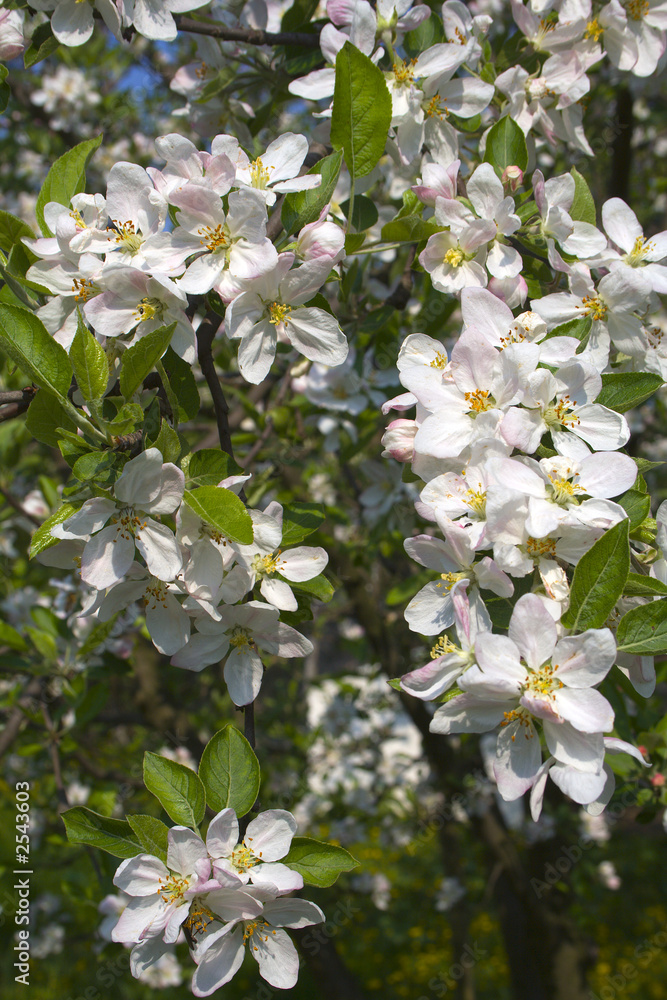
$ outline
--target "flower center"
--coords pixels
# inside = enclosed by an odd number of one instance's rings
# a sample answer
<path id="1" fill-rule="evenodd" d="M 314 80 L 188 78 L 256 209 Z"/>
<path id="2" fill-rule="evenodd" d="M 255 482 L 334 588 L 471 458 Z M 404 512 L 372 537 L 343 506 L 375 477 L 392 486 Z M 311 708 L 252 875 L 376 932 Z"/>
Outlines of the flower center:
<path id="1" fill-rule="evenodd" d="M 231 630 L 231 633 L 227 633 L 230 645 L 236 649 L 247 648 L 254 648 L 254 643 L 251 637 L 247 631 L 237 626 Z"/>
<path id="2" fill-rule="evenodd" d="M 601 300 L 599 296 L 584 296 L 582 300 L 584 308 L 584 315 L 588 316 L 597 321 L 605 319 L 608 311 L 608 306 Z"/>
<path id="3" fill-rule="evenodd" d="M 201 899 L 197 898 L 192 902 L 188 917 L 183 926 L 194 936 L 204 933 L 210 923 L 220 919 L 203 903 Z"/>
<path id="4" fill-rule="evenodd" d="M 244 943 L 248 943 L 250 947 L 252 947 L 254 951 L 258 951 L 258 946 L 253 944 L 253 937 L 255 934 L 266 942 L 270 939 L 268 933 L 269 928 L 268 923 L 260 918 L 246 923 L 245 922 L 243 938 Z M 276 930 L 271 930 L 271 934 L 276 934 Z"/>
<path id="5" fill-rule="evenodd" d="M 189 879 L 186 877 L 181 877 L 172 873 L 170 878 L 166 879 L 159 878 L 160 889 L 157 892 L 166 903 L 171 903 L 183 898 L 189 885 Z"/>
<path id="6" fill-rule="evenodd" d="M 632 20 L 640 20 L 648 14 L 650 7 L 649 0 L 630 0 L 625 5 L 627 13 Z"/>
<path id="7" fill-rule="evenodd" d="M 393 64 L 393 73 L 397 84 L 405 86 L 409 85 L 413 82 L 414 76 L 413 70 L 416 63 L 416 58 L 407 63 L 403 60 L 399 60 Z"/>
<path id="8" fill-rule="evenodd" d="M 133 318 L 139 322 L 147 321 L 156 318 L 160 319 L 162 315 L 164 307 L 162 302 L 156 298 L 150 298 L 144 297 L 138 304 Z"/>
<path id="9" fill-rule="evenodd" d="M 504 717 L 500 724 L 501 728 L 515 722 L 525 728 L 524 737 L 531 740 L 534 734 L 529 714 L 524 708 L 518 708 L 504 713 Z M 514 742 L 516 737 L 516 733 L 512 735 L 512 742 Z"/>
<path id="10" fill-rule="evenodd" d="M 444 117 L 448 117 L 450 113 L 445 102 L 437 92 L 424 107 L 424 112 L 427 117 L 437 117 L 442 120 Z"/>
<path id="11" fill-rule="evenodd" d="M 430 368 L 438 369 L 442 370 L 446 368 L 448 361 L 447 355 L 443 352 L 438 351 L 435 357 L 429 364 Z"/>
<path id="12" fill-rule="evenodd" d="M 269 307 L 269 320 L 271 324 L 278 325 L 285 322 L 286 318 L 291 312 L 291 307 L 287 305 L 273 301 Z"/>
<path id="13" fill-rule="evenodd" d="M 436 659 L 441 656 L 446 655 L 452 652 L 459 651 L 459 649 L 447 636 L 443 636 L 438 639 L 436 643 L 432 648 L 430 652 L 431 659 Z"/>
<path id="14" fill-rule="evenodd" d="M 462 250 L 458 247 L 447 250 L 444 257 L 444 262 L 455 268 L 460 266 L 466 261 L 466 256 Z"/>
<path id="15" fill-rule="evenodd" d="M 598 21 L 597 18 L 594 18 L 588 22 L 583 36 L 587 39 L 593 39 L 596 43 L 604 32 Z"/>
<path id="16" fill-rule="evenodd" d="M 98 290 L 93 281 L 85 278 L 74 278 L 73 281 L 72 290 L 75 294 L 75 301 L 80 302 L 85 302 L 92 296 L 97 293 Z"/>
<path id="17" fill-rule="evenodd" d="M 460 580 L 468 578 L 468 574 L 461 572 L 456 573 L 444 573 L 440 574 L 442 581 L 436 584 L 436 588 L 443 588 L 446 590 L 450 590 L 453 585 Z"/>
<path id="18" fill-rule="evenodd" d="M 277 553 L 263 556 L 259 555 L 255 556 L 252 563 L 252 568 L 258 577 L 270 575 L 278 571 L 278 558 L 280 555 L 280 549 Z"/>
<path id="19" fill-rule="evenodd" d="M 261 851 L 259 856 L 255 856 L 253 852 L 245 844 L 239 844 L 233 850 L 231 856 L 231 862 L 235 869 L 240 872 L 245 872 L 257 864 L 261 862 Z"/>
<path id="20" fill-rule="evenodd" d="M 481 519 L 484 519 L 486 514 L 486 493 L 482 491 L 477 491 L 470 489 L 464 494 L 463 499 L 467 504 L 470 510 Z"/>
<path id="21" fill-rule="evenodd" d="M 564 395 L 556 404 L 548 409 L 544 415 L 545 422 L 551 427 L 558 427 L 563 426 L 567 428 L 572 428 L 578 425 L 580 421 L 578 417 L 574 415 L 575 404 L 570 401 L 569 395 Z"/>
<path id="22" fill-rule="evenodd" d="M 231 241 L 225 226 L 222 224 L 218 224 L 214 227 L 208 226 L 201 227 L 198 231 L 199 235 L 203 237 L 200 241 L 210 253 L 223 252 L 230 246 Z"/>
<path id="23" fill-rule="evenodd" d="M 139 251 L 144 241 L 142 237 L 136 233 L 134 223 L 130 220 L 123 222 L 116 220 L 111 220 L 113 224 L 110 228 L 116 232 L 115 241 L 127 252 L 134 256 Z"/>
<path id="24" fill-rule="evenodd" d="M 560 506 L 567 507 L 578 504 L 576 494 L 581 494 L 585 492 L 582 487 L 566 479 L 549 476 L 553 501 Z"/>
<path id="25" fill-rule="evenodd" d="M 475 414 L 489 410 L 495 405 L 495 400 L 491 395 L 489 390 L 477 389 L 477 390 L 465 393 L 465 398 L 469 405 L 471 414 Z"/>
<path id="26" fill-rule="evenodd" d="M 556 544 L 555 540 L 547 538 L 537 539 L 531 536 L 527 540 L 525 548 L 528 555 L 536 561 L 543 557 L 555 559 L 556 555 Z M 573 485 L 568 483 L 568 486 Z"/>
<path id="27" fill-rule="evenodd" d="M 265 190 L 270 180 L 270 173 L 268 169 L 264 167 L 261 158 L 258 158 L 251 163 L 249 168 L 252 187 Z"/>
<path id="28" fill-rule="evenodd" d="M 632 251 L 624 257 L 626 262 L 632 266 L 638 266 L 643 260 L 646 255 L 654 249 L 654 245 L 643 236 L 638 236 L 635 240 Z"/>
<path id="29" fill-rule="evenodd" d="M 560 689 L 565 685 L 554 675 L 560 665 L 549 662 L 545 664 L 538 670 L 530 670 L 526 684 L 522 686 L 522 691 L 542 697 L 546 696 L 552 699 L 554 691 Z"/>
<path id="30" fill-rule="evenodd" d="M 167 588 L 166 584 L 154 578 L 147 586 L 144 593 L 144 598 L 146 602 L 146 606 L 152 610 L 156 609 L 158 604 L 161 604 L 163 608 L 167 608 L 166 600 Z"/>

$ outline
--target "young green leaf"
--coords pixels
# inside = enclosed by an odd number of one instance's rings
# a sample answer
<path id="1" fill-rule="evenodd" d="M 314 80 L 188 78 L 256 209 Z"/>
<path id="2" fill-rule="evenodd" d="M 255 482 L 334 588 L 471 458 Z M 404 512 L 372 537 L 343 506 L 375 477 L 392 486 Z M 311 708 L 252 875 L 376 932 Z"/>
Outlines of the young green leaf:
<path id="1" fill-rule="evenodd" d="M 325 518 L 325 514 L 321 504 L 306 502 L 292 502 L 283 509 L 283 528 L 282 543 L 283 547 L 298 545 L 304 539 L 320 527 Z"/>
<path id="2" fill-rule="evenodd" d="M 75 511 L 79 509 L 80 504 L 64 503 L 59 509 L 42 523 L 35 531 L 32 536 L 29 554 L 30 558 L 33 558 L 50 546 L 56 544 L 58 540 L 51 535 L 51 528 L 58 524 L 63 522 L 69 518 Z"/>
<path id="3" fill-rule="evenodd" d="M 573 221 L 582 221 L 590 224 L 596 226 L 596 212 L 595 203 L 588 184 L 583 176 L 573 166 L 570 172 L 575 182 L 575 192 L 574 199 L 568 213 Z"/>
<path id="4" fill-rule="evenodd" d="M 562 624 L 575 632 L 582 632 L 590 628 L 602 628 L 618 598 L 622 595 L 630 566 L 629 521 L 625 519 L 606 531 L 587 553 L 582 556 L 575 568 L 570 595 L 570 606 L 562 617 Z"/>
<path id="5" fill-rule="evenodd" d="M 144 379 L 154 367 L 156 362 L 161 359 L 168 347 L 176 326 L 175 322 L 168 326 L 164 326 L 150 332 L 126 350 L 122 356 L 120 375 L 120 388 L 124 398 L 129 399 L 141 386 Z"/>
<path id="6" fill-rule="evenodd" d="M 105 394 L 109 378 L 109 368 L 107 358 L 104 350 L 97 340 L 84 324 L 79 316 L 77 331 L 70 347 L 69 356 L 79 388 L 86 401 L 101 399 Z"/>
<path id="7" fill-rule="evenodd" d="M 505 116 L 498 121 L 490 130 L 487 137 L 484 161 L 492 164 L 499 176 L 507 166 L 516 165 L 522 170 L 526 170 L 528 162 L 528 154 L 526 142 L 523 131 L 511 117 Z"/>
<path id="8" fill-rule="evenodd" d="M 650 496 L 636 489 L 632 488 L 620 496 L 615 498 L 615 502 L 622 506 L 628 515 L 631 531 L 643 523 L 646 518 L 650 515 L 650 508 L 651 500 Z"/>
<path id="9" fill-rule="evenodd" d="M 16 306 L 0 303 L 0 350 L 10 358 L 34 383 L 60 399 L 66 399 L 72 376 L 72 368 L 66 352 L 62 346 L 55 341 L 35 314 L 28 310 Z"/>
<path id="10" fill-rule="evenodd" d="M 215 486 L 203 486 L 191 491 L 185 490 L 183 501 L 203 520 L 230 538 L 243 544 L 250 544 L 253 540 L 253 527 L 252 520 L 245 506 L 238 496 L 227 489 Z"/>
<path id="11" fill-rule="evenodd" d="M 188 467 L 188 479 L 199 486 L 214 486 L 229 476 L 240 474 L 242 471 L 230 456 L 218 449 L 200 449 L 192 454 Z"/>
<path id="12" fill-rule="evenodd" d="M 83 844 L 103 850 L 116 857 L 124 859 L 133 857 L 142 852 L 141 845 L 128 822 L 101 815 L 85 807 L 77 806 L 62 813 L 62 817 L 69 842 L 76 844 Z"/>
<path id="13" fill-rule="evenodd" d="M 6 211 L 0 209 L 0 248 L 7 255 L 15 244 L 19 243 L 23 237 L 34 239 L 35 235 L 29 225 L 22 220 Z"/>
<path id="14" fill-rule="evenodd" d="M 618 651 L 635 655 L 655 655 L 667 653 L 667 600 L 662 599 L 642 605 L 629 611 L 620 620 L 617 631 L 617 643 Z"/>
<path id="15" fill-rule="evenodd" d="M 26 415 L 26 427 L 35 439 L 51 447 L 57 447 L 59 439 L 58 429 L 63 428 L 74 433 L 76 432 L 76 425 L 57 398 L 40 389 L 31 402 Z"/>
<path id="16" fill-rule="evenodd" d="M 607 373 L 602 375 L 602 389 L 595 401 L 619 413 L 623 413 L 640 404 L 654 394 L 663 384 L 663 380 L 659 375 L 648 372 L 625 372 L 623 373 Z"/>
<path id="17" fill-rule="evenodd" d="M 208 805 L 217 812 L 225 808 L 232 808 L 240 818 L 252 808 L 258 796 L 260 784 L 260 767 L 256 756 L 249 743 L 239 731 L 230 724 L 214 735 L 204 749 L 199 766 L 199 776 L 205 788 Z"/>
<path id="18" fill-rule="evenodd" d="M 195 828 L 199 825 L 205 815 L 206 798 L 203 785 L 196 773 L 186 766 L 169 759 L 147 751 L 144 756 L 143 776 L 146 787 L 159 801 L 172 820 L 177 824 Z"/>
<path id="19" fill-rule="evenodd" d="M 308 174 L 319 174 L 323 177 L 320 186 L 312 189 L 286 194 L 281 213 L 281 220 L 286 233 L 298 233 L 302 228 L 318 219 L 323 209 L 330 201 L 337 183 L 343 156 L 342 151 L 336 151 L 321 160 L 308 170 Z"/>
<path id="20" fill-rule="evenodd" d="M 51 201 L 69 207 L 72 196 L 83 191 L 85 187 L 85 171 L 90 158 L 100 145 L 103 137 L 100 135 L 94 138 L 86 140 L 69 150 L 54 162 L 45 179 L 36 202 L 35 211 L 40 229 L 45 236 L 53 236 L 44 218 L 44 207 Z"/>
<path id="21" fill-rule="evenodd" d="M 667 596 L 667 586 L 661 581 L 655 578 L 639 573 L 634 573 L 630 572 L 628 576 L 623 592 L 623 596 L 644 596 L 648 597 L 663 596 Z"/>
<path id="22" fill-rule="evenodd" d="M 375 166 L 384 152 L 392 116 L 392 101 L 382 71 L 365 55 L 349 42 L 345 43 L 336 58 L 335 86 L 331 124 L 331 141 L 334 149 L 343 150 L 344 158 L 353 179 L 367 175 Z"/>
<path id="23" fill-rule="evenodd" d="M 148 815 L 136 814 L 125 817 L 141 846 L 145 852 L 159 858 L 166 865 L 168 845 L 168 827 L 158 819 Z"/>
<path id="24" fill-rule="evenodd" d="M 324 843 L 310 838 L 300 837 L 294 837 L 288 854 L 281 862 L 301 874 L 305 883 L 321 887 L 328 887 L 335 883 L 339 875 L 358 866 L 359 862 L 347 851 L 341 847 Z"/>

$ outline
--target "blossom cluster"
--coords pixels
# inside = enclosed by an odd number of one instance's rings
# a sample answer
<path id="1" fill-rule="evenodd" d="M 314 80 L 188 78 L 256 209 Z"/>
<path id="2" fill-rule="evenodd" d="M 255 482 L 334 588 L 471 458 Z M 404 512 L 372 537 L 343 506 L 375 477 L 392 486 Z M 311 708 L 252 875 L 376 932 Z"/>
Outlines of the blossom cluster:
<path id="1" fill-rule="evenodd" d="M 183 501 L 185 476 L 173 463 L 165 463 L 158 448 L 150 448 L 126 463 L 112 491 L 88 499 L 70 517 L 52 528 L 52 536 L 60 541 L 39 556 L 45 564 L 70 569 L 79 566 L 81 579 L 88 589 L 81 615 L 103 622 L 139 602 L 143 603 L 146 626 L 156 648 L 177 666 L 194 671 L 225 659 L 224 676 L 234 703 L 241 706 L 251 703 L 259 693 L 264 669 L 260 652 L 286 657 L 305 656 L 313 649 L 309 639 L 279 619 L 280 612 L 297 610 L 297 600 L 289 584 L 309 581 L 321 573 L 329 559 L 320 547 L 301 546 L 281 551 L 283 507 L 275 501 L 263 511 L 250 511 L 255 530 L 251 545 L 232 541 L 193 512 Z M 233 477 L 220 483 L 220 491 L 243 482 L 248 477 Z M 264 600 L 242 601 L 257 585 Z M 168 514 L 174 519 L 175 528 L 162 519 Z"/>
<path id="2" fill-rule="evenodd" d="M 228 337 L 239 340 L 239 369 L 246 380 L 258 384 L 268 375 L 279 341 L 290 345 L 310 360 L 336 366 L 345 360 L 349 345 L 336 319 L 322 307 L 310 304 L 343 254 L 344 231 L 326 218 L 326 207 L 319 220 L 302 228 L 290 250 L 279 253 L 266 234 L 268 207 L 274 204 L 277 194 L 312 189 L 322 182 L 318 174 L 298 176 L 309 148 L 306 136 L 286 133 L 270 144 L 264 154 L 251 161 L 234 137 L 220 134 L 213 140 L 210 153 L 200 151 L 187 139 L 173 133 L 156 139 L 156 151 L 166 162 L 162 170 L 126 162 L 116 163 L 109 172 L 106 195 L 75 194 L 69 208 L 54 201 L 45 206 L 45 220 L 53 236 L 26 242 L 39 258 L 27 275 L 53 295 L 37 312 L 54 339 L 69 348 L 76 332 L 79 310 L 104 345 L 118 344 L 117 352 L 159 327 L 176 322 L 171 346 L 188 364 L 195 360 L 195 331 L 188 312 L 188 296 L 216 292 L 227 306 L 223 328 Z"/>
<path id="3" fill-rule="evenodd" d="M 166 861 L 149 854 L 140 854 L 121 862 L 113 882 L 129 898 L 110 932 L 111 940 L 132 946 L 130 961 L 132 974 L 138 978 L 170 951 L 184 930 L 196 968 L 191 984 L 194 996 L 208 996 L 231 980 L 242 964 L 246 948 L 258 963 L 261 977 L 278 989 L 291 989 L 297 982 L 299 959 L 295 948 L 284 928 L 299 928 L 322 922 L 326 917 L 316 904 L 287 895 L 303 887 L 302 876 L 279 860 L 287 855 L 297 826 L 293 816 L 285 810 L 267 810 L 250 821 L 243 839 L 239 840 L 239 823 L 233 808 L 224 808 L 210 821 L 205 840 L 196 832 L 182 825 L 168 829 Z"/>

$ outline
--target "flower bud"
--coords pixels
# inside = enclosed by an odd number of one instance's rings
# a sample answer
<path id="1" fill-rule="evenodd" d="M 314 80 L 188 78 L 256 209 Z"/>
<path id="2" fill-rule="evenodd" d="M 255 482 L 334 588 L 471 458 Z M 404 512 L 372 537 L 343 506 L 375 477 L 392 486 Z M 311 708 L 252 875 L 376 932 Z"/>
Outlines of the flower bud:
<path id="1" fill-rule="evenodd" d="M 384 447 L 383 457 L 391 457 L 400 462 L 410 462 L 413 456 L 413 442 L 418 429 L 416 421 L 407 419 L 397 419 L 390 423 L 381 440 Z"/>
<path id="2" fill-rule="evenodd" d="M 523 171 L 517 165 L 509 165 L 504 170 L 501 179 L 504 187 L 507 193 L 514 193 L 521 185 L 523 181 Z"/>

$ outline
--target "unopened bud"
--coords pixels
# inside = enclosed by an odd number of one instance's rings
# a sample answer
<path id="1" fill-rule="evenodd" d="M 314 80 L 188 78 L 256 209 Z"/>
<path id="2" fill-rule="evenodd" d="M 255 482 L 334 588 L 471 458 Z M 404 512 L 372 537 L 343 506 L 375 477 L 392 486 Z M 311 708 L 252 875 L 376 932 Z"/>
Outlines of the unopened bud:
<path id="1" fill-rule="evenodd" d="M 391 457 L 401 462 L 410 462 L 413 457 L 413 443 L 418 427 L 416 421 L 405 419 L 398 419 L 391 422 L 387 428 L 381 442 L 385 449 L 382 453 L 383 457 Z"/>
<path id="2" fill-rule="evenodd" d="M 508 192 L 512 193 L 516 192 L 523 182 L 523 172 L 520 167 L 513 165 L 509 165 L 504 170 L 501 179 L 504 187 Z"/>

